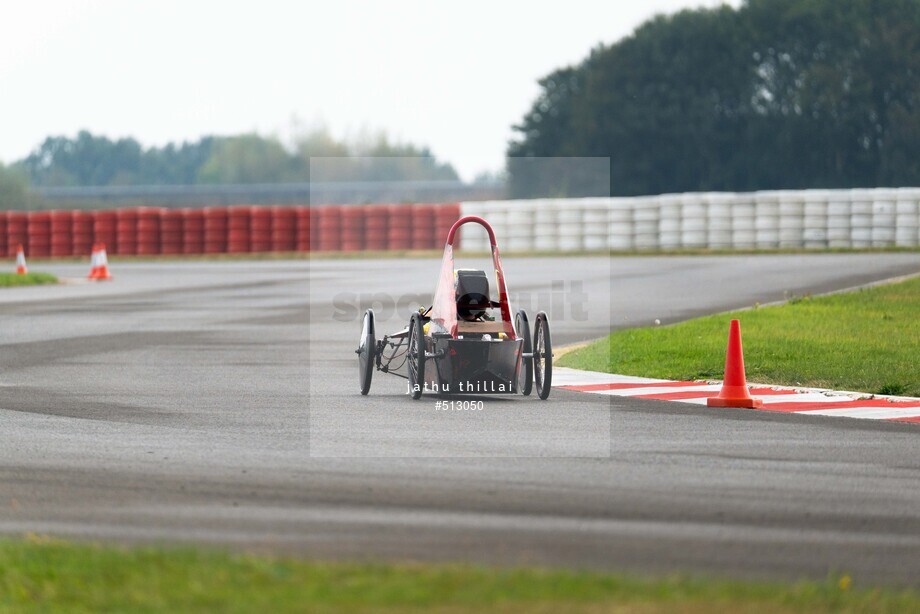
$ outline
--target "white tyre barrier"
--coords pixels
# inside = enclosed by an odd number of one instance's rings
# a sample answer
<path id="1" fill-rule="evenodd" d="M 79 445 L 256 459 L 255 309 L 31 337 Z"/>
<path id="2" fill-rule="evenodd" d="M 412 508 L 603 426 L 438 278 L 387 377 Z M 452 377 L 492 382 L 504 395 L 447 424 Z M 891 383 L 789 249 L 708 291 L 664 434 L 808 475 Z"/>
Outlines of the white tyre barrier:
<path id="1" fill-rule="evenodd" d="M 535 249 L 540 250 L 554 251 L 559 249 L 557 208 L 556 201 L 552 199 L 541 199 L 535 201 L 537 208 L 534 215 L 534 243 Z"/>
<path id="2" fill-rule="evenodd" d="M 681 196 L 677 194 L 665 194 L 658 197 L 659 211 L 659 245 L 661 249 L 665 250 L 678 249 L 681 245 L 681 207 L 680 200 Z"/>
<path id="3" fill-rule="evenodd" d="M 460 203 L 460 216 L 462 217 L 472 215 L 481 216 L 487 205 L 491 201 L 466 201 Z"/>
<path id="4" fill-rule="evenodd" d="M 854 189 L 849 191 L 851 205 L 850 230 L 850 247 L 859 248 L 872 247 L 872 226 L 873 190 L 863 189 Z"/>
<path id="5" fill-rule="evenodd" d="M 609 198 L 589 198 L 582 201 L 583 212 L 582 223 L 582 231 L 584 238 L 584 249 L 591 251 L 607 250 L 608 236 L 608 224 Z"/>
<path id="6" fill-rule="evenodd" d="M 524 200 L 515 200 L 513 201 L 507 201 L 505 209 L 506 222 L 509 226 L 508 232 L 510 236 L 522 236 L 526 235 L 533 236 L 533 231 L 535 208 L 531 205 L 530 201 Z"/>
<path id="7" fill-rule="evenodd" d="M 535 249 L 535 245 L 533 237 L 510 237 L 501 244 L 501 249 L 506 253 L 519 253 L 531 251 Z"/>
<path id="8" fill-rule="evenodd" d="M 499 246 L 504 246 L 508 238 L 508 201 L 493 201 L 490 204 L 484 219 L 486 219 L 492 227 L 496 237 Z"/>
<path id="9" fill-rule="evenodd" d="M 636 250 L 651 250 L 659 248 L 659 218 L 660 212 L 659 199 L 655 197 L 635 199 L 635 205 L 632 211 L 634 227 L 634 244 Z"/>
<path id="10" fill-rule="evenodd" d="M 609 200 L 608 221 L 608 229 L 607 248 L 613 251 L 627 251 L 634 248 L 634 242 L 633 207 L 632 198 L 613 198 Z"/>
<path id="11" fill-rule="evenodd" d="M 467 224 L 459 228 L 460 236 L 460 249 L 471 252 L 489 252 L 488 237 L 484 230 L 479 225 L 473 224 Z M 465 202 L 461 203 L 461 217 L 470 215 L 482 217 L 488 221 L 490 216 L 492 206 L 494 205 L 495 201 L 485 201 L 483 202 Z"/>
<path id="12" fill-rule="evenodd" d="M 763 191 L 755 193 L 755 238 L 757 249 L 772 249 L 779 246 L 779 194 L 775 191 Z"/>
<path id="13" fill-rule="evenodd" d="M 583 204 L 577 199 L 557 200 L 558 230 L 558 250 L 563 251 L 578 251 L 584 248 L 583 233 Z"/>
<path id="14" fill-rule="evenodd" d="M 528 200 L 507 201 L 505 213 L 507 238 L 504 244 L 500 242 L 501 248 L 511 252 L 521 252 L 534 250 L 534 210 Z"/>
<path id="15" fill-rule="evenodd" d="M 784 190 L 779 193 L 779 248 L 801 248 L 804 243 L 804 202 L 803 193 L 799 191 Z"/>
<path id="16" fill-rule="evenodd" d="M 707 239 L 707 206 L 700 193 L 683 193 L 680 200 L 681 208 L 681 247 L 688 248 L 705 248 Z"/>
<path id="17" fill-rule="evenodd" d="M 895 245 L 901 247 L 915 247 L 920 245 L 920 190 L 909 188 L 898 189 L 896 200 L 896 224 Z"/>
<path id="18" fill-rule="evenodd" d="M 920 243 L 920 188 L 882 189 L 766 191 L 751 193 L 691 193 L 636 197 L 467 202 L 461 204 L 461 215 L 477 215 L 489 220 L 504 251 L 588 251 L 672 250 L 686 248 L 738 249 L 821 248 L 917 247 Z M 488 252 L 488 241 L 485 233 L 471 225 L 461 228 L 462 249 L 477 252 Z"/>
<path id="19" fill-rule="evenodd" d="M 753 194 L 747 193 L 737 193 L 732 195 L 732 199 L 730 204 L 731 212 L 732 240 L 731 247 L 738 249 L 751 249 L 756 247 L 755 210 L 755 202 Z"/>
<path id="20" fill-rule="evenodd" d="M 828 248 L 847 248 L 852 246 L 850 241 L 852 206 L 848 190 L 833 190 L 828 193 L 828 204 L 827 213 L 828 217 L 827 226 Z"/>
<path id="21" fill-rule="evenodd" d="M 734 195 L 730 193 L 707 193 L 703 195 L 707 206 L 707 247 L 711 249 L 726 249 L 732 247 L 732 222 L 731 209 L 734 199 Z"/>
<path id="22" fill-rule="evenodd" d="M 803 233 L 804 247 L 808 249 L 826 248 L 828 244 L 828 212 L 829 192 L 825 190 L 811 190 L 804 193 L 804 214 Z"/>
<path id="23" fill-rule="evenodd" d="M 892 190 L 877 189 L 873 191 L 871 233 L 873 247 L 889 247 L 895 245 L 896 225 L 896 192 Z"/>

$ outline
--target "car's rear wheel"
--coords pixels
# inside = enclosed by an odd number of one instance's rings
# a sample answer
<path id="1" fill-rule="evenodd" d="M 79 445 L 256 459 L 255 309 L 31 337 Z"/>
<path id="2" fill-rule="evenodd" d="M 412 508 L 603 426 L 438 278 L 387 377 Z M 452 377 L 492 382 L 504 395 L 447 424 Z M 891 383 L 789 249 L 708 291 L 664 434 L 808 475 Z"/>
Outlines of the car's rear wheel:
<path id="1" fill-rule="evenodd" d="M 361 336 L 357 350 L 358 358 L 359 378 L 360 390 L 362 395 L 367 395 L 370 389 L 375 363 L 375 352 L 376 348 L 374 310 L 368 309 L 364 316 Z"/>
<path id="2" fill-rule="evenodd" d="M 412 315 L 409 325 L 408 334 L 407 367 L 409 382 L 409 388 L 412 399 L 416 400 L 421 397 L 424 386 L 425 352 L 425 341 L 421 316 L 417 313 Z"/>
<path id="3" fill-rule="evenodd" d="M 550 332 L 546 314 L 542 311 L 537 314 L 535 325 L 533 351 L 534 377 L 539 398 L 546 401 L 550 393 L 552 381 L 552 346 Z"/>
<path id="4" fill-rule="evenodd" d="M 528 317 L 525 310 L 521 309 L 516 313 L 514 325 L 516 335 L 523 340 L 522 351 L 525 354 L 531 354 L 533 348 Z M 518 388 L 521 393 L 526 396 L 530 395 L 532 391 L 534 376 L 534 362 L 532 357 L 525 356 L 522 360 L 522 363 L 518 379 Z"/>

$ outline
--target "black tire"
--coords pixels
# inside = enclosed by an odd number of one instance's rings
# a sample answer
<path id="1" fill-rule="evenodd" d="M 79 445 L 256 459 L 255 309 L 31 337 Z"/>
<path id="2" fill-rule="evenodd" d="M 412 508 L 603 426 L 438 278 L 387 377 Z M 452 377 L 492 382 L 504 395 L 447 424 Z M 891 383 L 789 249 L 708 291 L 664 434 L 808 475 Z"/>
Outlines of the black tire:
<path id="1" fill-rule="evenodd" d="M 516 335 L 523 340 L 522 352 L 529 355 L 532 351 L 532 342 L 529 321 L 525 310 L 521 309 L 516 313 L 514 325 Z M 525 396 L 529 396 L 532 392 L 534 377 L 534 373 L 533 358 L 524 357 L 522 360 L 521 372 L 519 373 L 518 384 L 519 392 Z"/>
<path id="2" fill-rule="evenodd" d="M 550 332 L 546 314 L 542 311 L 537 314 L 535 325 L 533 348 L 534 358 L 534 376 L 538 394 L 540 400 L 546 400 L 550 394 L 552 382 L 552 346 Z"/>
<path id="3" fill-rule="evenodd" d="M 407 365 L 410 392 L 413 400 L 417 400 L 421 397 L 424 386 L 425 352 L 426 347 L 421 316 L 416 313 L 411 316 L 408 332 Z"/>
<path id="4" fill-rule="evenodd" d="M 376 338 L 375 337 L 375 320 L 373 311 L 369 308 L 365 313 L 363 320 L 362 332 L 357 351 L 358 356 L 359 378 L 360 390 L 362 395 L 367 395 L 370 389 L 375 365 Z"/>

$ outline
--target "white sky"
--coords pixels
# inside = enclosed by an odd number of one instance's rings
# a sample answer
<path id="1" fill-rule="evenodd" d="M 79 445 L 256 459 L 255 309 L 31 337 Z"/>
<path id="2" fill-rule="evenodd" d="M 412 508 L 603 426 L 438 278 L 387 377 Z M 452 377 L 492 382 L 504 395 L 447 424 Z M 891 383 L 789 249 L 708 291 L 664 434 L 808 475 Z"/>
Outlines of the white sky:
<path id="1" fill-rule="evenodd" d="M 288 140 L 297 129 L 324 122 L 337 138 L 380 128 L 397 138 L 430 147 L 440 159 L 452 162 L 466 180 L 480 171 L 501 169 L 512 125 L 519 122 L 539 92 L 536 80 L 557 68 L 583 59 L 596 44 L 615 42 L 653 14 L 688 7 L 719 5 L 720 0 L 526 0 L 445 2 L 413 0 L 345 0 L 322 2 L 263 0 L 256 2 L 194 0 L 34 0 L 5 3 L 0 22 L 0 158 L 5 164 L 25 156 L 48 135 L 74 135 L 82 128 L 114 138 L 133 135 L 145 146 L 195 139 L 206 134 L 234 134 L 253 130 Z"/>

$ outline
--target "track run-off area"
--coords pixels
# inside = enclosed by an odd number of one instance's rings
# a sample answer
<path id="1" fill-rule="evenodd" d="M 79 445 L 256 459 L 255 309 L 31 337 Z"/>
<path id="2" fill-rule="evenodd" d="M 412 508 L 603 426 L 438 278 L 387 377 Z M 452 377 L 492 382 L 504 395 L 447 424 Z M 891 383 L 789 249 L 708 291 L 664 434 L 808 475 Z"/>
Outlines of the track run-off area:
<path id="1" fill-rule="evenodd" d="M 546 403 L 531 397 L 482 397 L 482 411 L 438 411 L 433 396 L 410 401 L 404 380 L 377 372 L 368 397 L 359 396 L 355 350 L 365 307 L 375 308 L 379 335 L 405 327 L 413 307 L 430 299 L 439 265 L 437 257 L 402 259 L 111 263 L 114 282 L 0 289 L 0 532 L 13 536 L 33 531 L 67 538 L 127 542 L 195 543 L 337 559 L 435 560 L 647 571 L 685 571 L 756 577 L 823 577 L 840 570 L 883 583 L 910 584 L 920 577 L 920 436 L 917 425 L 735 410 L 555 390 Z M 696 316 L 844 289 L 920 272 L 917 252 L 748 256 L 504 258 L 513 309 L 546 310 L 556 346 L 597 338 L 619 328 L 676 322 Z M 75 280 L 86 275 L 85 265 L 32 263 L 32 268 Z M 489 270 L 484 260 L 459 258 L 458 265 Z"/>

